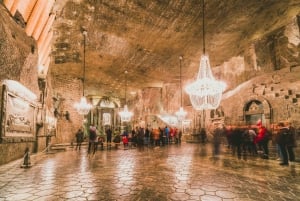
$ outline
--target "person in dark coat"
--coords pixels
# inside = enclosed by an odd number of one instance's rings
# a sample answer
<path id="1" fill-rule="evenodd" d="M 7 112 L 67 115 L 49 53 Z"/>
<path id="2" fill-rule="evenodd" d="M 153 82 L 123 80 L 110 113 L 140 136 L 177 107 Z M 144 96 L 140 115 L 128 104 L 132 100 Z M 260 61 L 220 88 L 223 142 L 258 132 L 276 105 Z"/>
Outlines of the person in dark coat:
<path id="1" fill-rule="evenodd" d="M 237 127 L 232 130 L 231 139 L 232 151 L 232 153 L 234 156 L 236 151 L 237 153 L 237 155 L 239 159 L 241 159 L 242 153 L 243 134 L 243 130 L 239 127 Z"/>
<path id="2" fill-rule="evenodd" d="M 106 136 L 107 140 L 106 138 L 107 146 L 108 148 L 108 142 L 110 147 L 111 146 L 112 138 L 112 132 L 111 128 L 107 128 L 109 129 L 106 129 L 105 134 L 106 132 Z"/>
<path id="3" fill-rule="evenodd" d="M 75 135 L 76 139 L 76 144 L 77 142 L 75 150 L 79 149 L 80 150 L 81 149 L 81 145 L 84 139 L 84 134 L 82 130 L 80 129 L 79 128 L 77 132 L 76 133 L 76 137 Z"/>
<path id="4" fill-rule="evenodd" d="M 91 151 L 93 148 L 93 153 L 95 148 L 95 143 L 97 139 L 96 128 L 97 127 L 91 126 L 89 130 L 89 140 L 88 149 L 88 153 L 89 155 Z"/>
<path id="5" fill-rule="evenodd" d="M 200 133 L 201 143 L 205 144 L 207 138 L 207 134 L 205 128 L 201 128 Z"/>
<path id="6" fill-rule="evenodd" d="M 286 125 L 282 122 L 278 123 L 279 132 L 278 133 L 277 142 L 279 146 L 281 154 L 282 154 L 282 163 L 281 161 L 280 165 L 289 165 L 289 161 L 292 162 L 296 161 L 295 160 L 295 155 L 293 151 L 294 143 L 295 145 L 294 135 L 293 133 L 294 131 L 292 127 L 288 127 L 291 125 Z"/>
<path id="7" fill-rule="evenodd" d="M 213 140 L 212 138 L 213 146 L 213 156 L 215 156 L 219 155 L 220 151 L 220 147 L 222 138 L 224 131 L 222 126 L 220 125 L 216 125 L 213 133 Z"/>
<path id="8" fill-rule="evenodd" d="M 288 135 L 289 131 L 287 127 L 284 126 L 284 123 L 280 122 L 281 123 L 278 123 L 279 132 L 278 133 L 277 142 L 279 146 L 281 154 L 282 154 L 282 163 L 281 161 L 280 165 L 288 165 L 288 156 L 286 146 L 287 148 L 287 143 Z"/>
<path id="9" fill-rule="evenodd" d="M 289 159 L 290 162 L 294 162 L 295 160 L 295 154 L 294 149 L 297 145 L 296 140 L 296 131 L 294 127 L 292 126 L 290 122 L 287 122 L 285 126 L 288 128 L 289 132 L 288 138 L 287 141 L 287 148 L 286 146 L 287 150 Z"/>

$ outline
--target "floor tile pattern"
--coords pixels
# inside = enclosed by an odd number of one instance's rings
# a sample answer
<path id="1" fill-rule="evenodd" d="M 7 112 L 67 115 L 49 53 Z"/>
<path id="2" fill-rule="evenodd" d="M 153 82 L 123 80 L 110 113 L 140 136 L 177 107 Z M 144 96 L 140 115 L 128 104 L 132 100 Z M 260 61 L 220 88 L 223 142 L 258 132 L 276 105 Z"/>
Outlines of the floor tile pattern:
<path id="1" fill-rule="evenodd" d="M 85 147 L 80 151 L 69 149 L 67 151 L 53 154 L 44 154 L 32 155 L 32 168 L 20 168 L 21 160 L 0 166 L 0 201 L 37 201 L 41 200 L 46 201 L 68 200 L 77 201 L 95 200 L 114 201 L 180 201 L 184 200 L 193 201 L 199 200 L 206 201 L 263 201 L 267 200 L 274 201 L 295 201 L 300 200 L 300 164 L 296 163 L 281 167 L 278 161 L 261 159 L 257 157 L 238 159 L 223 147 L 222 152 L 217 156 L 212 156 L 210 145 L 189 144 L 183 143 L 179 145 L 173 145 L 151 148 L 138 148 L 123 150 L 121 146 L 117 149 L 99 151 L 93 156 L 88 156 Z"/>

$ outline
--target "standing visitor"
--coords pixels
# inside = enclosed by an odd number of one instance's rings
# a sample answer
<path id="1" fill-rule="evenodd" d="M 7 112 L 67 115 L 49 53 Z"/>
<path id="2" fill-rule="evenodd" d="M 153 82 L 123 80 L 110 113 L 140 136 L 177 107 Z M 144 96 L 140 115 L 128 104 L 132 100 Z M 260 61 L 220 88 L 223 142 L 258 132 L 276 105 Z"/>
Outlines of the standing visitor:
<path id="1" fill-rule="evenodd" d="M 258 129 L 258 133 L 256 138 L 255 141 L 258 145 L 260 149 L 261 148 L 263 152 L 262 158 L 264 159 L 268 159 L 269 157 L 268 143 L 269 141 L 267 132 L 268 132 L 266 128 L 263 126 L 261 121 L 260 120 L 257 124 Z"/>
<path id="2" fill-rule="evenodd" d="M 124 149 L 128 148 L 128 136 L 124 134 L 123 134 L 122 138 L 122 142 L 124 147 Z"/>
<path id="3" fill-rule="evenodd" d="M 133 128 L 131 132 L 132 137 L 131 140 L 133 146 L 136 147 L 137 145 L 137 131 Z"/>
<path id="4" fill-rule="evenodd" d="M 145 132 L 144 128 L 140 127 L 139 128 L 139 129 L 137 133 L 137 143 L 138 147 L 142 147 L 144 143 Z"/>
<path id="5" fill-rule="evenodd" d="M 145 135 L 144 140 L 145 145 L 149 146 L 150 144 L 150 131 L 148 127 L 147 127 L 145 131 Z"/>
<path id="6" fill-rule="evenodd" d="M 243 132 L 244 132 L 241 127 L 238 126 L 236 127 L 233 128 L 230 138 L 231 138 L 232 156 L 233 154 L 234 156 L 237 151 L 237 155 L 238 159 L 241 159 L 242 157 L 242 150 L 243 136 Z"/>
<path id="7" fill-rule="evenodd" d="M 296 141 L 296 131 L 294 127 L 292 126 L 290 122 L 287 122 L 285 126 L 288 128 L 288 133 L 289 131 L 288 135 L 286 149 L 287 147 L 287 149 L 289 160 L 290 162 L 294 162 L 295 161 L 295 157 L 294 148 L 295 147 L 297 146 Z"/>
<path id="8" fill-rule="evenodd" d="M 112 131 L 110 127 L 104 132 L 106 133 L 107 143 L 107 147 L 108 149 L 108 144 L 109 142 L 109 147 L 111 147 L 112 137 Z"/>
<path id="9" fill-rule="evenodd" d="M 201 128 L 200 131 L 200 136 L 202 145 L 203 144 L 205 144 L 207 137 L 206 131 L 205 128 Z"/>
<path id="10" fill-rule="evenodd" d="M 91 150 L 92 148 L 94 153 L 96 138 L 97 140 L 96 127 L 92 126 L 90 126 L 89 133 L 89 139 L 88 150 L 88 154 L 90 154 Z"/>
<path id="11" fill-rule="evenodd" d="M 289 165 L 288 161 L 287 144 L 288 140 L 289 130 L 287 127 L 285 127 L 284 123 L 280 122 L 281 123 L 278 123 L 279 132 L 278 133 L 277 142 L 279 146 L 281 154 L 282 154 L 282 163 L 281 161 L 280 165 Z"/>
<path id="12" fill-rule="evenodd" d="M 251 155 L 256 155 L 257 153 L 257 149 L 255 144 L 254 141 L 256 137 L 256 133 L 251 127 L 250 125 L 248 128 L 248 129 L 250 140 L 249 145 L 248 149 L 249 147 L 249 151 Z"/>
<path id="13" fill-rule="evenodd" d="M 228 149 L 232 148 L 232 136 L 233 130 L 232 126 L 227 126 L 225 134 L 226 135 L 227 143 L 228 144 L 227 147 Z"/>
<path id="14" fill-rule="evenodd" d="M 159 127 L 158 130 L 159 128 L 159 134 L 160 142 L 159 145 L 160 143 L 163 147 L 165 145 L 165 141 L 164 138 L 165 138 L 164 131 L 163 129 Z"/>
<path id="15" fill-rule="evenodd" d="M 220 147 L 221 141 L 223 134 L 224 131 L 223 130 L 221 125 L 215 125 L 215 128 L 213 132 L 213 155 L 214 157 L 219 155 L 220 153 Z"/>
<path id="16" fill-rule="evenodd" d="M 163 144 L 169 144 L 169 140 L 170 130 L 168 127 L 169 126 L 165 126 L 164 132 L 164 136 L 162 136 L 166 139 L 164 139 L 165 143 Z"/>
<path id="17" fill-rule="evenodd" d="M 178 133 L 178 143 L 181 144 L 182 133 L 182 129 L 180 129 Z"/>
<path id="18" fill-rule="evenodd" d="M 83 141 L 84 137 L 84 134 L 82 130 L 80 129 L 79 128 L 77 132 L 76 133 L 76 137 L 75 135 L 76 139 L 76 144 L 77 142 L 75 150 L 79 149 L 80 150 L 81 149 L 81 145 Z"/>

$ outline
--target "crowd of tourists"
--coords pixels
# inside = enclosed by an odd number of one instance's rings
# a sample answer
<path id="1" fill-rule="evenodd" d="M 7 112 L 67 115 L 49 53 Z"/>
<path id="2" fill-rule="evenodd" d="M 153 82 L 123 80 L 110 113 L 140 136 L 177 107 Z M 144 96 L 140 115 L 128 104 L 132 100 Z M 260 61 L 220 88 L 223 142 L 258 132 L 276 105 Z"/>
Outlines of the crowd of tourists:
<path id="1" fill-rule="evenodd" d="M 259 156 L 264 159 L 269 159 L 269 146 L 270 142 L 276 145 L 278 158 L 281 162 L 280 165 L 287 165 L 291 162 L 295 161 L 294 147 L 296 147 L 296 134 L 295 130 L 290 123 L 278 123 L 270 132 L 260 121 L 254 126 L 225 126 L 221 124 L 215 126 L 210 133 L 212 137 L 210 140 L 213 146 L 213 154 L 217 156 L 220 152 L 220 147 L 224 139 L 226 139 L 227 148 L 231 150 L 233 155 L 236 155 L 240 159 L 245 156 Z M 175 127 L 169 127 L 169 126 L 154 128 L 149 128 L 137 127 L 129 131 L 125 129 L 121 134 L 113 136 L 112 128 L 107 128 L 105 131 L 105 137 L 97 134 L 97 130 L 95 126 L 91 126 L 88 133 L 88 154 L 94 154 L 99 148 L 103 150 L 105 142 L 107 148 L 111 148 L 113 142 L 117 147 L 121 143 L 124 147 L 124 148 L 149 146 L 153 147 L 158 146 L 163 146 L 171 144 L 181 144 L 182 131 Z M 84 141 L 83 132 L 80 128 L 76 134 L 77 145 L 76 146 L 76 150 L 81 148 L 81 143 Z M 199 133 L 201 143 L 206 143 L 208 134 L 205 129 L 201 129 Z"/>
<path id="2" fill-rule="evenodd" d="M 151 129 L 147 128 L 145 129 L 142 127 L 136 127 L 130 131 L 124 130 L 122 134 L 118 134 L 114 136 L 111 128 L 107 128 L 105 131 L 105 136 L 101 135 L 97 135 L 97 131 L 96 127 L 92 125 L 88 131 L 88 154 L 94 154 L 99 149 L 103 150 L 105 142 L 107 148 L 111 148 L 112 143 L 116 146 L 123 143 L 124 148 L 132 147 L 153 146 L 162 146 L 170 144 L 177 144 L 181 143 L 182 134 L 181 130 L 175 127 L 170 127 L 166 126 L 163 128 L 159 128 L 161 127 Z M 75 150 L 81 150 L 81 145 L 84 140 L 84 132 L 80 128 L 75 135 L 76 141 L 76 145 Z"/>
<path id="3" fill-rule="evenodd" d="M 237 155 L 240 160 L 244 156 L 259 156 L 264 159 L 269 159 L 269 144 L 272 143 L 276 145 L 277 151 L 278 160 L 281 160 L 280 165 L 287 165 L 291 162 L 295 162 L 295 154 L 293 149 L 297 146 L 296 141 L 296 133 L 295 128 L 293 128 L 289 122 L 276 124 L 272 130 L 273 131 L 268 130 L 261 122 L 258 122 L 256 126 L 223 126 L 218 126 L 214 129 L 213 134 L 212 142 L 214 147 L 214 154 L 219 154 L 220 146 L 222 140 L 225 135 L 227 142 L 227 148 L 231 150 L 233 155 Z"/>
<path id="4" fill-rule="evenodd" d="M 181 130 L 175 127 L 171 127 L 165 126 L 164 128 L 158 127 L 159 128 L 154 128 L 148 129 L 150 128 L 137 127 L 129 132 L 126 129 L 122 134 L 122 142 L 124 146 L 129 146 L 140 147 L 145 145 L 146 146 L 162 146 L 174 143 L 175 144 L 181 143 L 181 140 L 182 134 Z"/>

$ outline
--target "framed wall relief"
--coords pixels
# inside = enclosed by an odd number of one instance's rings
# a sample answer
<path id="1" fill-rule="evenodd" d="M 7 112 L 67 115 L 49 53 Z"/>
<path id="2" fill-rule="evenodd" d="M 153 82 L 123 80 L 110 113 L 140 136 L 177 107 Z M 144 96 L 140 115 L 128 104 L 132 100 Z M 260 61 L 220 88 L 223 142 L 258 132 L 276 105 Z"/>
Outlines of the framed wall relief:
<path id="1" fill-rule="evenodd" d="M 7 93 L 6 111 L 5 132 L 5 136 L 31 136 L 33 135 L 34 123 L 34 110 L 35 110 L 34 106 L 19 97 L 14 95 L 10 93 Z"/>
<path id="2" fill-rule="evenodd" d="M 2 140 L 5 138 L 13 138 L 24 137 L 33 138 L 35 135 L 35 124 L 36 120 L 35 117 L 37 106 L 32 99 L 34 99 L 35 95 L 25 87 L 19 83 L 15 81 L 11 80 L 5 80 L 1 87 L 1 117 L 0 122 L 1 120 L 1 136 Z"/>
<path id="3" fill-rule="evenodd" d="M 109 113 L 103 113 L 103 118 L 102 116 L 103 120 L 103 124 L 104 126 L 109 125 L 110 127 L 111 123 L 111 114 Z"/>

